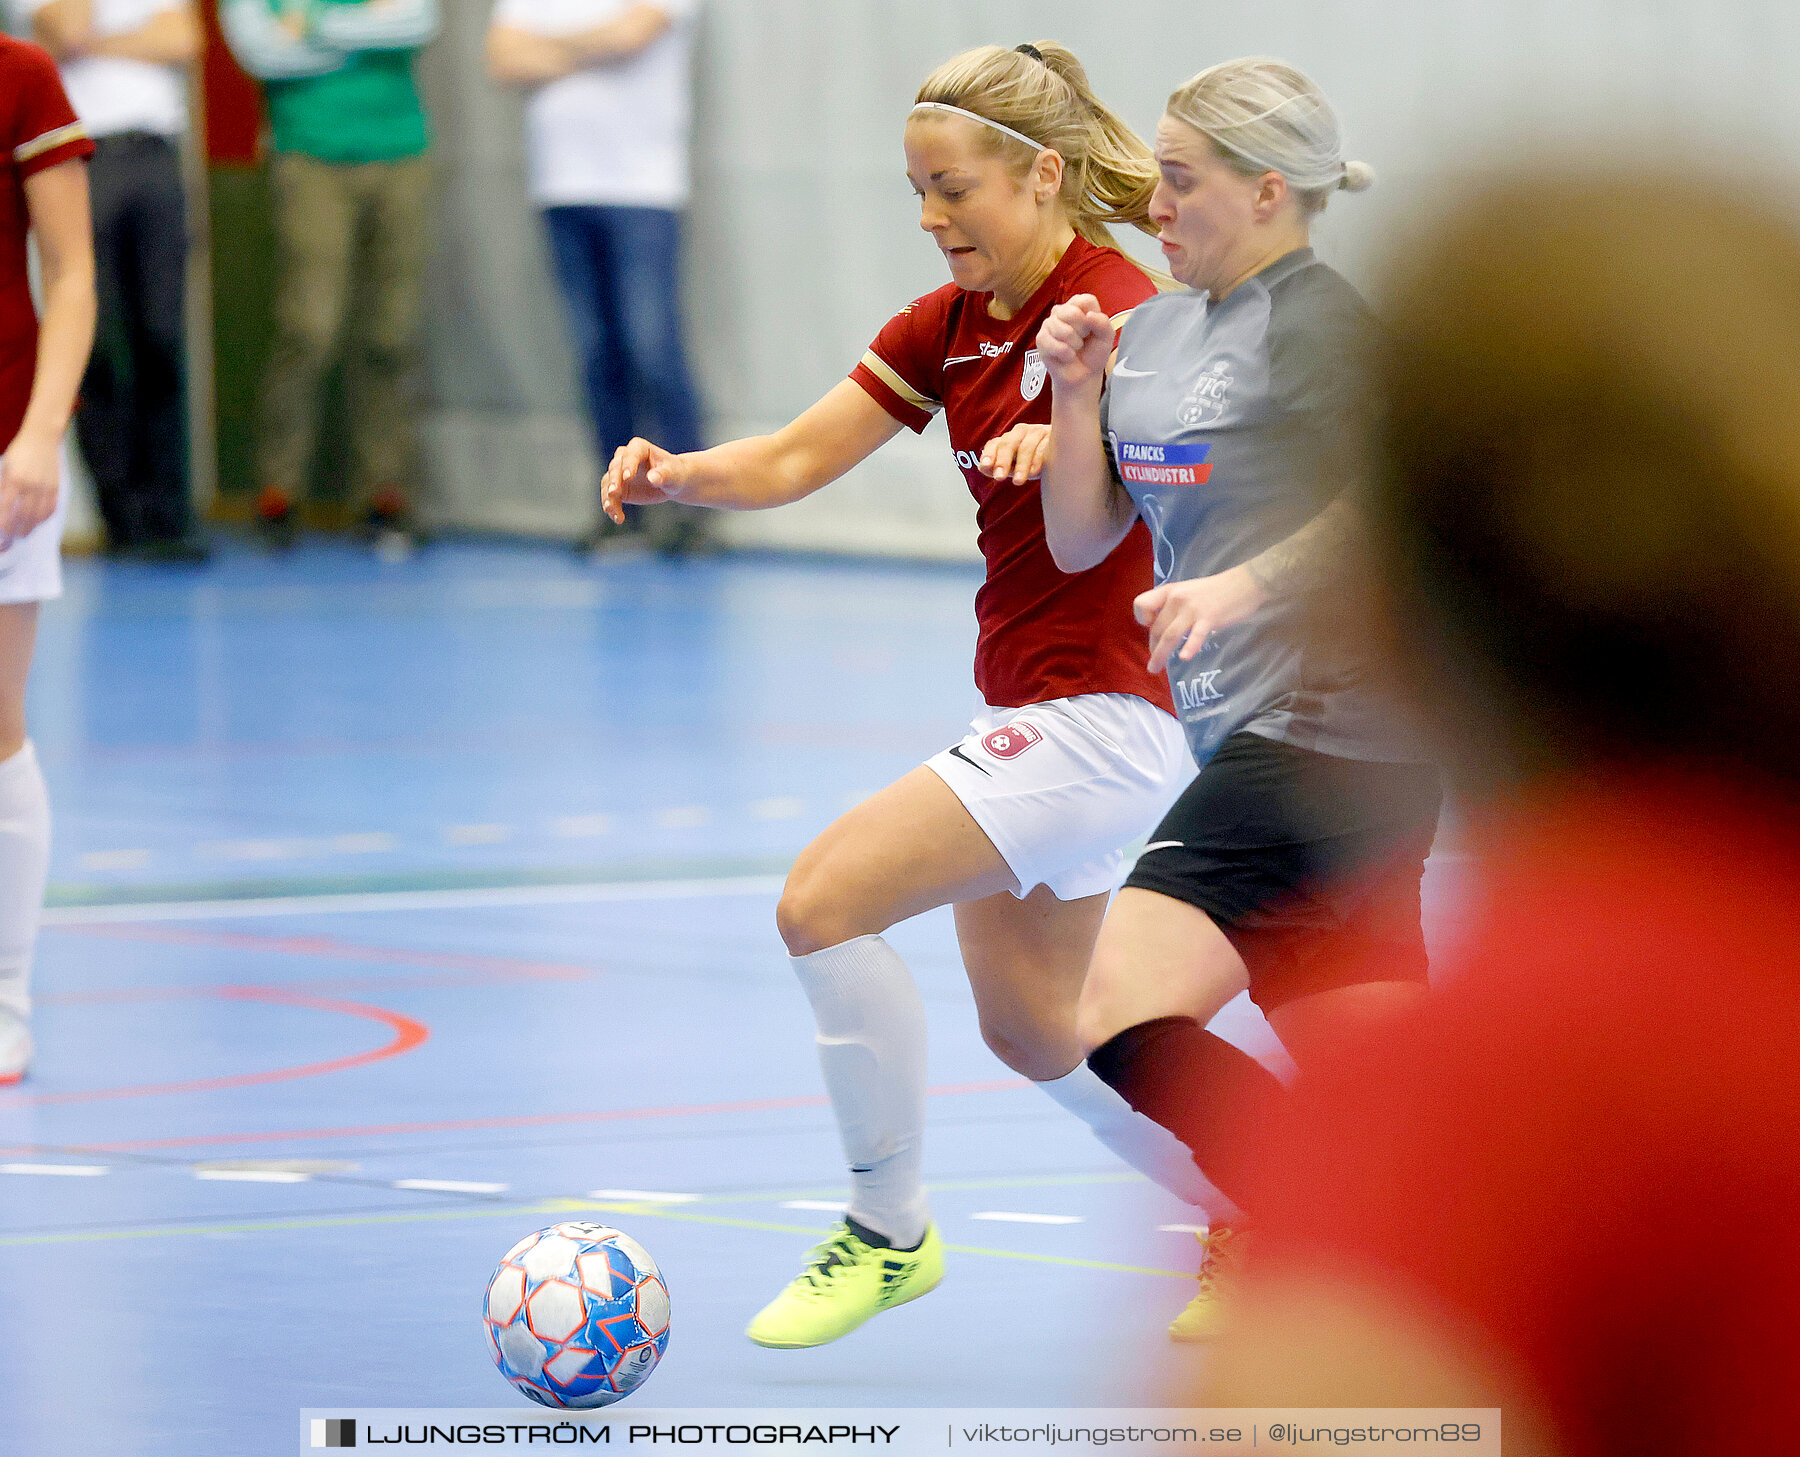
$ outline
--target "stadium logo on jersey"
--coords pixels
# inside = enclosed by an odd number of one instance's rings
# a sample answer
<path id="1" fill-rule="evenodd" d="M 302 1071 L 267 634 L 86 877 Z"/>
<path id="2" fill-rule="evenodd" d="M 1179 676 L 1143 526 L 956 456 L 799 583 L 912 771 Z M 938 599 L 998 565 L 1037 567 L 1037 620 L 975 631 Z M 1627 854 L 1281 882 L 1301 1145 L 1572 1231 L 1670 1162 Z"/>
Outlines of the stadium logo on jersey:
<path id="1" fill-rule="evenodd" d="M 1207 373 L 1202 375 L 1188 395 L 1182 401 L 1177 410 L 1177 420 L 1184 428 L 1203 428 L 1217 423 L 1225 409 L 1227 392 L 1234 378 L 1228 371 L 1228 361 L 1218 359 Z"/>
<path id="2" fill-rule="evenodd" d="M 1147 443 L 1119 440 L 1114 436 L 1113 443 L 1115 459 L 1120 478 L 1124 483 L 1148 486 L 1193 486 L 1207 482 L 1212 466 L 1204 463 L 1210 451 L 1210 442 L 1192 443 Z"/>
<path id="3" fill-rule="evenodd" d="M 1038 350 L 1034 348 L 1025 352 L 1020 387 L 1022 397 L 1027 401 L 1035 400 L 1042 391 L 1047 375 L 1047 368 Z"/>
<path id="4" fill-rule="evenodd" d="M 1007 760 L 1013 759 L 1041 740 L 1041 734 L 1028 723 L 1016 722 L 986 734 L 982 740 L 983 746 L 989 754 L 998 759 Z"/>

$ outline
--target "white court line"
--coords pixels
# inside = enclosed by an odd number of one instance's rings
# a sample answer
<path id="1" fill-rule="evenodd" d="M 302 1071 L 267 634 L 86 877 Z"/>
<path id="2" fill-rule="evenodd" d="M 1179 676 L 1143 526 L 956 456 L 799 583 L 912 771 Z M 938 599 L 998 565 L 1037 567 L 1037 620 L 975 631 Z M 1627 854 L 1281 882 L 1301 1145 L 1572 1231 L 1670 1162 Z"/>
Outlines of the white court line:
<path id="1" fill-rule="evenodd" d="M 407 1179 L 394 1182 L 391 1187 L 402 1190 L 463 1193 L 503 1193 L 510 1187 L 505 1183 L 473 1182 L 425 1179 Z"/>
<path id="2" fill-rule="evenodd" d="M 0 1174 L 63 1176 L 99 1176 L 108 1173 L 108 1166 L 47 1164 L 8 1163 L 0 1165 Z"/>
<path id="3" fill-rule="evenodd" d="M 1050 1225 L 1066 1225 L 1084 1222 L 1084 1217 L 1020 1212 L 987 1211 L 973 1214 L 970 1218 L 984 1221 Z"/>
<path id="4" fill-rule="evenodd" d="M 649 1191 L 624 1189 L 601 1189 L 587 1192 L 587 1198 L 603 1202 L 680 1204 L 700 1201 L 701 1196 L 692 1193 Z"/>
<path id="5" fill-rule="evenodd" d="M 605 882 L 547 886 L 527 886 L 356 893 L 182 902 L 159 902 L 46 908 L 39 923 L 46 926 L 202 920 L 371 912 L 529 906 L 777 894 L 786 880 L 781 874 L 677 880 Z"/>
<path id="6" fill-rule="evenodd" d="M 1164 1224 L 1156 1227 L 1159 1232 L 1165 1232 L 1191 1234 L 1205 1234 L 1209 1227 L 1205 1225 L 1183 1224 Z"/>
<path id="7" fill-rule="evenodd" d="M 309 1181 L 311 1174 L 287 1170 L 247 1169 L 196 1169 L 193 1176 L 199 1180 L 290 1184 Z"/>
<path id="8" fill-rule="evenodd" d="M 778 1207 L 794 1210 L 832 1212 L 847 1212 L 849 1206 L 847 1202 L 822 1200 L 799 1199 L 780 1202 Z"/>

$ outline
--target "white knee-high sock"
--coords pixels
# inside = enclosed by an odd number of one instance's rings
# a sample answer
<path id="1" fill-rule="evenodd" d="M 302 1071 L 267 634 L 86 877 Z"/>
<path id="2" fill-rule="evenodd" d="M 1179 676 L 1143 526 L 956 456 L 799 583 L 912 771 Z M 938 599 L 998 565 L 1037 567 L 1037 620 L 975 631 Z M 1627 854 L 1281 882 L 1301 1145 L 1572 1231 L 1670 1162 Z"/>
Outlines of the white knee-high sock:
<path id="1" fill-rule="evenodd" d="M 30 970 L 47 878 L 50 836 L 50 814 L 47 790 L 32 743 L 28 742 L 17 752 L 0 763 L 0 1008 L 26 1018 L 30 1010 Z"/>
<path id="2" fill-rule="evenodd" d="M 1036 1084 L 1060 1106 L 1086 1123 L 1101 1143 L 1121 1159 L 1182 1200 L 1203 1210 L 1209 1223 L 1235 1223 L 1242 1220 L 1241 1212 L 1200 1170 L 1186 1145 L 1168 1130 L 1130 1106 L 1119 1093 L 1102 1081 L 1084 1061 L 1065 1076 Z"/>
<path id="3" fill-rule="evenodd" d="M 926 1023 L 922 1000 L 905 963 L 880 935 L 866 935 L 790 961 L 814 1011 L 820 1061 L 852 1176 L 851 1216 L 904 1250 L 918 1244 L 930 1218 L 921 1177 L 926 1080 Z"/>

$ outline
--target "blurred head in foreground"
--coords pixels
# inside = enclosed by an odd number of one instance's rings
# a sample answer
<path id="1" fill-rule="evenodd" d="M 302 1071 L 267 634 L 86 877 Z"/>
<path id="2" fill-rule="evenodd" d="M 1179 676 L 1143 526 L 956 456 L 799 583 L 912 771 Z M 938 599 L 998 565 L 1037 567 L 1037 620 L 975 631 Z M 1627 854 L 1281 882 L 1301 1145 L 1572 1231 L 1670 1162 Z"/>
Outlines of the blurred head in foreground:
<path id="1" fill-rule="evenodd" d="M 1383 301 L 1396 343 L 1385 367 L 1387 465 L 1374 510 L 1403 664 L 1464 781 L 1517 781 L 1545 771 L 1666 762 L 1793 779 L 1800 774 L 1800 243 L 1788 218 L 1744 202 L 1745 192 L 1655 176 L 1595 174 L 1498 182 L 1460 200 L 1399 269 Z"/>
<path id="2" fill-rule="evenodd" d="M 1222 1406 L 1504 1405 L 1508 1453 L 1685 1454 L 1791 1450 L 1800 1417 L 1800 920 L 1800 552 L 1800 235 L 1756 193 L 1670 176 L 1597 171 L 1484 182 L 1401 243 L 1383 308 L 1392 333 L 1371 535 L 1396 658 L 1459 781 L 1474 794 L 1472 887 L 1419 1014 L 1301 1080 L 1291 1110 L 1256 1136 L 1267 1154 L 1234 1322 L 1195 1398 Z"/>

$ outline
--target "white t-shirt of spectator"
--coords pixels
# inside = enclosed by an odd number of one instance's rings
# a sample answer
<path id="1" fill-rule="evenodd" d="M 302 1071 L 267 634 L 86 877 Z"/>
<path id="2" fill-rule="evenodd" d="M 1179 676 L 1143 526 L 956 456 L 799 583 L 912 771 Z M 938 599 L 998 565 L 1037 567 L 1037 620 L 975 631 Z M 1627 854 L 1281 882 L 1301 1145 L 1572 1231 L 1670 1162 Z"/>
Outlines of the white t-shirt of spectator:
<path id="1" fill-rule="evenodd" d="M 61 63 L 60 72 L 72 105 L 90 135 L 96 138 L 128 132 L 147 132 L 175 138 L 187 130 L 186 80 L 181 68 L 117 57 L 88 56 Z M 134 32 L 162 13 L 183 8 L 177 0 L 91 0 L 95 33 L 103 38 Z M 13 0 L 13 6 L 30 18 L 54 0 Z"/>
<path id="2" fill-rule="evenodd" d="M 613 205 L 679 209 L 689 196 L 690 77 L 696 0 L 656 0 L 672 24 L 639 54 L 621 63 L 592 67 L 541 86 L 529 97 L 526 108 L 526 143 L 530 193 L 538 206 Z M 604 24 L 629 9 L 635 0 L 498 0 L 493 22 L 548 36 L 570 35 Z"/>

